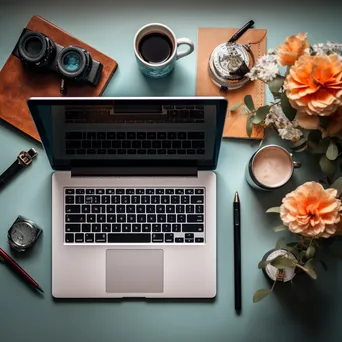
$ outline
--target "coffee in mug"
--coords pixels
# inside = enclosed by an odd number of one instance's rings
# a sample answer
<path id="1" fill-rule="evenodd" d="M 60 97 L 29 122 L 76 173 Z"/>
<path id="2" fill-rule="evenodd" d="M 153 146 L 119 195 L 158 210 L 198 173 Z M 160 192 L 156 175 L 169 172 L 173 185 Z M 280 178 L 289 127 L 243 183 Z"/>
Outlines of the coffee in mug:
<path id="1" fill-rule="evenodd" d="M 260 190 L 271 190 L 279 188 L 288 182 L 292 176 L 294 169 L 300 167 L 300 163 L 293 161 L 292 156 L 287 150 L 277 145 L 268 145 L 259 149 L 258 151 L 254 153 L 249 162 L 246 169 L 246 181 L 253 187 Z"/>
<path id="2" fill-rule="evenodd" d="M 140 69 L 146 76 L 154 78 L 160 78 L 169 74 L 174 68 L 177 60 L 190 54 L 194 51 L 194 44 L 189 38 L 176 38 L 174 33 L 170 28 L 165 25 L 157 23 L 152 23 L 146 25 L 139 29 L 134 38 L 134 53 Z M 188 45 L 189 48 L 185 51 L 178 52 L 177 49 L 179 45 Z"/>

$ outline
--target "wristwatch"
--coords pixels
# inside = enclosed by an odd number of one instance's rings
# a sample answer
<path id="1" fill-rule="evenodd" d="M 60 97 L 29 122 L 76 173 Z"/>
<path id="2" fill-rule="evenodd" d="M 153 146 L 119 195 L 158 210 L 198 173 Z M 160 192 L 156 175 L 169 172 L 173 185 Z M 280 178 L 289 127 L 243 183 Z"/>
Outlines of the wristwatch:
<path id="1" fill-rule="evenodd" d="M 11 227 L 8 232 L 8 242 L 11 247 L 17 251 L 23 252 L 32 247 L 33 247 L 36 242 L 42 233 L 42 229 L 37 226 L 34 222 L 22 216 L 18 216 L 18 217 L 15 221 Z"/>
<path id="2" fill-rule="evenodd" d="M 38 153 L 35 149 L 31 148 L 31 149 L 26 152 L 27 151 L 21 151 L 17 157 L 17 158 L 9 168 L 4 172 L 0 175 L 0 190 L 20 171 L 28 166 L 32 163 L 33 158 L 35 158 L 38 154 Z"/>

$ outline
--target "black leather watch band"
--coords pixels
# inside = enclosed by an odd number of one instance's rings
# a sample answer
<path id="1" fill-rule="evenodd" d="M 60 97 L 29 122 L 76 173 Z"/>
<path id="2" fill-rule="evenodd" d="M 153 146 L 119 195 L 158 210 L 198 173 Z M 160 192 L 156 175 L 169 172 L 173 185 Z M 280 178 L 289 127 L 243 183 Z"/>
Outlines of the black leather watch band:
<path id="1" fill-rule="evenodd" d="M 17 158 L 9 168 L 0 175 L 0 190 L 20 171 L 28 166 L 32 163 L 33 158 L 35 158 L 38 154 L 32 147 L 29 151 L 25 152 L 26 151 L 21 151 L 18 156 Z"/>

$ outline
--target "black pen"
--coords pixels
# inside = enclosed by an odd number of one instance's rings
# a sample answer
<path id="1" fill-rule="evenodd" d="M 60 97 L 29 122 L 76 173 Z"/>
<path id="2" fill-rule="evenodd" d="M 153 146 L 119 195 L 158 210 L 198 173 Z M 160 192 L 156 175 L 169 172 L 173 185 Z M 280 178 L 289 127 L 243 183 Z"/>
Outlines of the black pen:
<path id="1" fill-rule="evenodd" d="M 236 41 L 238 39 L 250 28 L 254 25 L 254 21 L 252 20 L 251 20 L 247 23 L 234 34 L 228 41 L 228 43 L 232 43 Z"/>
<path id="2" fill-rule="evenodd" d="M 235 193 L 233 206 L 234 232 L 234 273 L 235 295 L 235 310 L 239 315 L 241 311 L 241 254 L 241 247 L 240 214 L 240 202 L 238 192 Z"/>

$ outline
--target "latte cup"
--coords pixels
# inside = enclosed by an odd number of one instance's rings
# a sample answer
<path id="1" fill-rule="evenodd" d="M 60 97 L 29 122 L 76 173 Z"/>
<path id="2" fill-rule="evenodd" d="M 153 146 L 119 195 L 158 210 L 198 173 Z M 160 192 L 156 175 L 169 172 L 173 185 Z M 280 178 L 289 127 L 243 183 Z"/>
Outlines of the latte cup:
<path id="1" fill-rule="evenodd" d="M 249 185 L 258 190 L 269 191 L 280 188 L 288 182 L 292 176 L 295 168 L 299 168 L 301 164 L 293 160 L 292 154 L 280 146 L 276 145 L 268 145 L 261 148 L 254 153 L 247 164 L 245 174 L 246 179 Z"/>
<path id="2" fill-rule="evenodd" d="M 140 28 L 135 35 L 133 43 L 135 56 L 139 67 L 142 73 L 151 78 L 159 78 L 167 76 L 174 68 L 177 60 L 191 54 L 194 50 L 194 44 L 189 38 L 177 38 L 172 30 L 165 25 L 158 23 L 151 23 Z M 178 51 L 179 45 L 186 45 L 189 47 L 184 51 Z"/>

